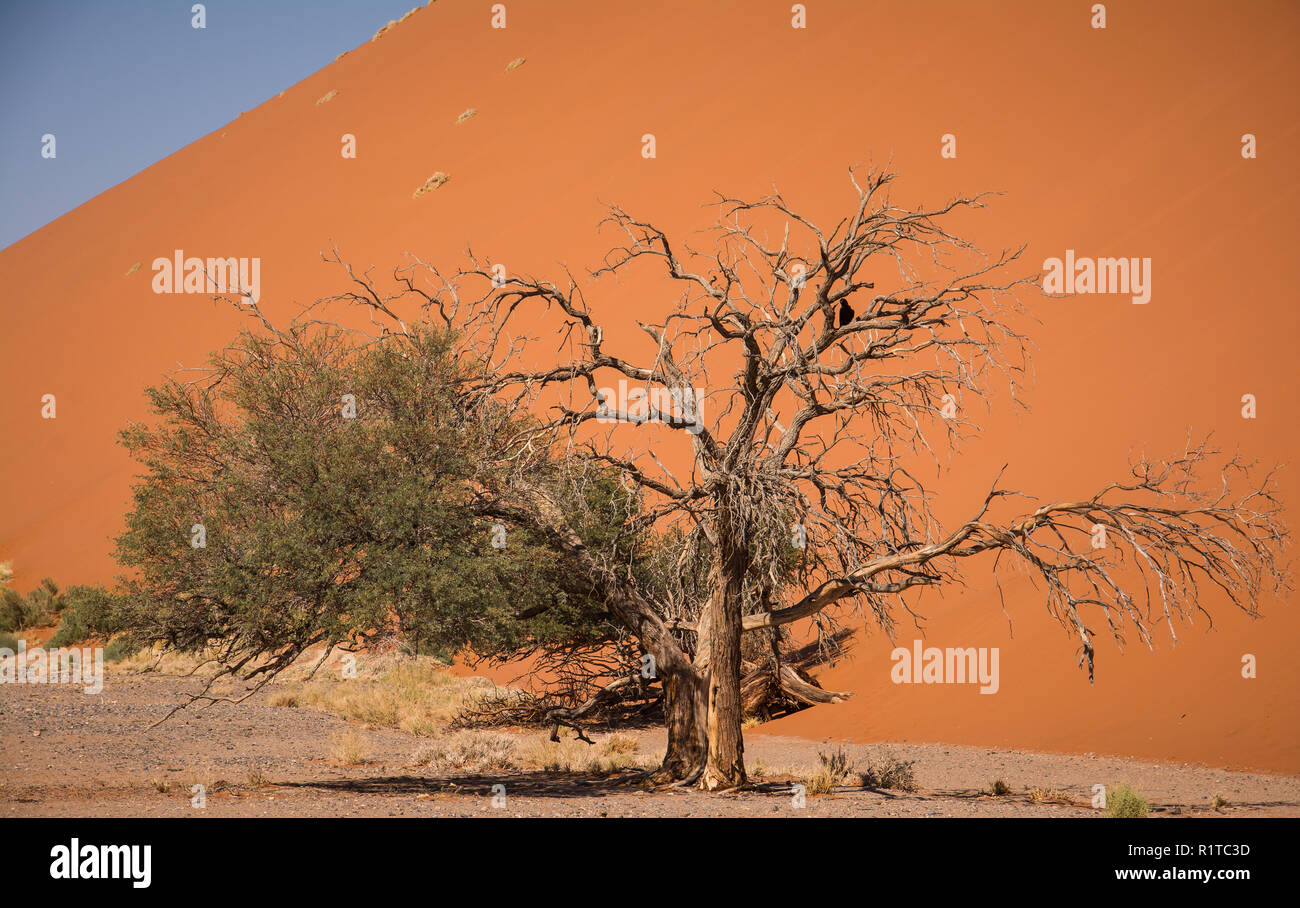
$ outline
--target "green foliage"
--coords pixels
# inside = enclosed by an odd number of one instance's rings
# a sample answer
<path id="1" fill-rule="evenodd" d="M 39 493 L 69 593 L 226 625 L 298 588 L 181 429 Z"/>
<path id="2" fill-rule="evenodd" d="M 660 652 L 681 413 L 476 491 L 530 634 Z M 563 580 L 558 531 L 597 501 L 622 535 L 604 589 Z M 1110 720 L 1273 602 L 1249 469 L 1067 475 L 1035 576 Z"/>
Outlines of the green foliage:
<path id="1" fill-rule="evenodd" d="M 62 590 L 51 578 L 46 578 L 25 597 L 6 585 L 0 587 L 0 645 L 16 651 L 17 643 L 11 632 L 49 624 L 59 618 L 59 627 L 46 645 L 51 648 L 73 645 L 97 635 L 110 636 L 119 629 L 121 598 L 101 587 L 75 586 Z M 12 574 L 6 563 L 0 582 L 7 584 Z"/>
<path id="2" fill-rule="evenodd" d="M 52 622 L 58 610 L 59 587 L 51 578 L 44 578 L 37 587 L 25 596 L 6 586 L 0 594 L 0 631 L 15 631 L 48 624 Z"/>
<path id="3" fill-rule="evenodd" d="M 64 591 L 56 600 L 61 613 L 61 619 L 58 629 L 49 642 L 50 647 L 68 646 L 82 642 L 94 636 L 110 636 L 120 628 L 123 597 L 101 587 L 83 586 L 73 586 Z"/>
<path id="4" fill-rule="evenodd" d="M 11 632 L 48 625 L 60 618 L 60 627 L 50 642 L 51 647 L 79 642 L 93 635 L 110 635 L 120 628 L 118 611 L 122 600 L 102 587 L 76 586 L 61 590 L 51 578 L 44 578 L 39 585 L 25 596 L 6 586 L 0 592 L 0 632 Z"/>
<path id="5" fill-rule="evenodd" d="M 416 651 L 448 653 L 466 649 L 499 657 L 539 646 L 597 642 L 617 635 L 585 578 L 568 569 L 557 549 L 523 528 L 510 527 L 504 548 L 493 548 L 493 520 L 476 515 L 473 492 L 504 481 L 496 462 L 528 426 L 511 417 L 469 412 L 462 392 L 465 376 L 449 352 L 453 337 L 437 331 L 418 332 L 396 344 L 357 346 L 335 330 L 295 333 L 291 342 L 246 333 L 214 357 L 208 382 L 169 381 L 148 391 L 157 423 L 129 426 L 121 440 L 144 468 L 118 547 L 119 559 L 134 571 L 126 620 L 136 639 L 190 651 L 220 640 L 227 664 L 271 655 L 283 665 L 314 643 L 356 642 L 379 634 L 401 634 Z M 583 539 L 617 550 L 636 503 L 611 477 L 597 477 L 571 505 Z M 355 418 L 343 416 L 344 395 L 355 401 Z M 196 524 L 204 530 L 205 546 L 193 546 Z M 638 546 L 630 539 L 622 549 L 631 560 Z"/>
<path id="6" fill-rule="evenodd" d="M 5 587 L 0 592 L 0 632 L 9 632 L 21 629 L 26 626 L 25 615 L 26 598 L 15 590 Z"/>
<path id="7" fill-rule="evenodd" d="M 1105 816 L 1115 818 L 1146 818 L 1149 813 L 1149 805 L 1147 800 L 1127 784 L 1119 784 L 1111 787 L 1106 793 L 1106 806 L 1103 812 Z"/>
<path id="8" fill-rule="evenodd" d="M 104 647 L 104 658 L 106 662 L 114 663 L 130 657 L 139 651 L 140 647 L 127 636 L 117 636 Z"/>
<path id="9" fill-rule="evenodd" d="M 0 648 L 8 649 L 12 653 L 18 652 L 19 641 L 8 633 L 0 633 Z"/>

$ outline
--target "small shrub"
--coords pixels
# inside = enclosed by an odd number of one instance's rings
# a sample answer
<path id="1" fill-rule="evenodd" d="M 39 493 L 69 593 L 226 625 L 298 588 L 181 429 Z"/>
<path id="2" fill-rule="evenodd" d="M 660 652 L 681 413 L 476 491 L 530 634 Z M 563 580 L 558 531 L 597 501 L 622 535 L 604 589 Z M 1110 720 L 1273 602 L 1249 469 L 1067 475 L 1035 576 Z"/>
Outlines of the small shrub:
<path id="1" fill-rule="evenodd" d="M 1220 812 L 1230 804 L 1229 800 L 1220 794 L 1215 794 L 1212 803 L 1212 807 L 1215 811 Z"/>
<path id="2" fill-rule="evenodd" d="M 20 645 L 17 639 L 7 633 L 0 633 L 0 648 L 5 648 L 16 654 Z"/>
<path id="3" fill-rule="evenodd" d="M 48 624 L 52 622 L 59 606 L 58 601 L 59 592 L 57 584 L 50 578 L 44 578 L 38 587 L 25 596 L 6 586 L 0 594 L 0 631 L 11 632 Z"/>
<path id="4" fill-rule="evenodd" d="M 865 772 L 861 773 L 861 783 L 863 788 L 882 790 L 896 790 L 908 792 L 915 792 L 917 788 L 913 766 L 915 761 L 901 760 L 886 750 L 879 761 L 872 761 Z"/>
<path id="5" fill-rule="evenodd" d="M 24 614 L 25 600 L 23 596 L 13 589 L 6 587 L 0 593 L 0 632 L 9 632 L 19 630 L 24 627 Z"/>
<path id="6" fill-rule="evenodd" d="M 1011 794 L 1011 788 L 1005 780 L 1001 779 L 996 779 L 990 785 L 989 794 L 995 797 L 1002 797 Z"/>
<path id="7" fill-rule="evenodd" d="M 59 601 L 60 591 L 56 583 L 50 578 L 44 578 L 38 587 L 27 595 L 24 606 L 23 627 L 43 626 L 52 623 L 60 607 Z"/>
<path id="8" fill-rule="evenodd" d="M 1147 800 L 1126 783 L 1111 787 L 1107 792 L 1106 799 L 1106 806 L 1103 812 L 1105 816 L 1115 818 L 1143 818 L 1149 816 L 1149 805 Z"/>
<path id="9" fill-rule="evenodd" d="M 49 640 L 47 645 L 50 649 L 74 645 L 84 641 L 90 634 L 75 614 L 71 613 L 63 617 L 54 635 Z"/>
<path id="10" fill-rule="evenodd" d="M 59 628 L 49 642 L 49 647 L 54 648 L 80 643 L 94 636 L 108 636 L 120 629 L 120 613 L 122 598 L 102 587 L 72 586 L 56 598 L 56 605 L 62 612 Z"/>
<path id="11" fill-rule="evenodd" d="M 852 771 L 853 765 L 846 752 L 842 748 L 838 748 L 831 754 L 819 753 L 820 766 L 816 772 L 806 780 L 806 793 L 813 796 L 830 794 L 837 785 L 843 784 Z"/>
<path id="12" fill-rule="evenodd" d="M 841 781 L 849 775 L 853 767 L 853 762 L 842 748 L 837 748 L 835 752 L 829 756 L 823 753 L 819 753 L 819 759 L 822 765 L 837 782 Z"/>

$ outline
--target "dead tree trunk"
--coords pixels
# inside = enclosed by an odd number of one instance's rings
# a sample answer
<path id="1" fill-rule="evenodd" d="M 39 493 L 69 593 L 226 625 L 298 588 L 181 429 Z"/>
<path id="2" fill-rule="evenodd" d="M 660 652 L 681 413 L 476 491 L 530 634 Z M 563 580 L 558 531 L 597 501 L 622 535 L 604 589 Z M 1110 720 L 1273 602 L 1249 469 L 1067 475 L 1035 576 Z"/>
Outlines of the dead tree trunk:
<path id="1" fill-rule="evenodd" d="M 747 567 L 747 551 L 743 539 L 729 527 L 720 532 L 720 548 L 714 592 L 708 604 L 708 754 L 701 785 L 708 790 L 732 788 L 746 783 L 743 755 L 741 677 L 742 589 Z"/>
<path id="2" fill-rule="evenodd" d="M 667 730 L 667 750 L 662 764 L 655 777 L 657 781 L 670 781 L 688 784 L 697 780 L 703 771 L 708 745 L 706 718 L 707 690 L 705 679 L 692 670 L 685 670 L 664 678 L 665 702 L 665 722 Z"/>

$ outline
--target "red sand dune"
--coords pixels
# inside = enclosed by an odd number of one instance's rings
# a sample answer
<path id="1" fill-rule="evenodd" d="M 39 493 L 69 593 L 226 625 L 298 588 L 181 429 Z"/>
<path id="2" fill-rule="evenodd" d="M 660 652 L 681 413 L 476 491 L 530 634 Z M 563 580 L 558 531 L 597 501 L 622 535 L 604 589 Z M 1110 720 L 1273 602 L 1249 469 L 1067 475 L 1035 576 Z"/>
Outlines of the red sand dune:
<path id="1" fill-rule="evenodd" d="M 601 202 L 616 202 L 674 232 L 703 227 L 712 190 L 757 195 L 774 183 L 816 218 L 829 221 L 849 202 L 846 166 L 872 158 L 901 171 L 899 201 L 937 200 L 959 191 L 1003 190 L 990 211 L 961 225 L 987 248 L 1028 242 L 1027 269 L 1063 252 L 1152 257 L 1154 295 L 1145 307 L 1113 295 L 1028 301 L 1041 320 L 1031 414 L 995 413 L 944 480 L 946 517 L 966 515 L 1005 461 L 1009 485 L 1050 495 L 1077 495 L 1124 471 L 1131 449 L 1173 453 L 1190 427 L 1266 462 L 1286 461 L 1296 448 L 1297 316 L 1289 270 L 1296 234 L 1297 25 L 1294 5 L 1112 4 L 1106 31 L 1089 29 L 1087 4 L 810 3 L 808 30 L 791 30 L 788 4 L 668 2 L 647 7 L 599 2 L 511 2 L 508 30 L 492 31 L 486 4 L 443 0 L 275 97 L 0 253 L 0 285 L 5 288 L 1 382 L 0 558 L 13 560 L 20 589 L 49 574 L 65 582 L 111 580 L 110 542 L 127 504 L 131 465 L 114 441 L 119 427 L 146 414 L 141 389 L 177 363 L 194 365 L 235 331 L 240 316 L 200 297 L 151 293 L 150 262 L 177 249 L 199 256 L 260 256 L 263 308 L 276 317 L 341 287 L 338 273 L 318 259 L 332 241 L 353 264 L 388 270 L 404 251 L 452 263 L 468 245 L 515 270 L 553 274 L 557 260 L 581 269 L 599 260 Z M 768 730 L 817 737 L 892 738 L 1114 753 L 1300 771 L 1300 666 L 1290 652 L 1300 624 L 1294 603 L 1269 601 L 1259 623 L 1211 601 L 1218 627 L 1182 629 L 1183 646 L 1148 652 L 1102 646 L 1095 687 L 1074 665 L 1074 647 L 1030 591 L 1012 589 L 1013 640 L 983 565 L 973 566 L 969 588 L 924 601 L 931 644 L 1001 647 L 1001 691 L 988 697 L 967 686 L 891 685 L 887 643 L 873 635 L 824 677 L 828 687 L 856 690 L 854 699 L 775 722 Z M 597 296 L 609 337 L 639 345 L 633 321 L 659 305 L 624 285 Z M 411 194 L 438 170 L 451 180 L 420 199 Z M 1300 510 L 1295 471 L 1282 479 L 1286 502 Z M 1256 393 L 1260 418 L 1242 420 L 1239 399 Z M 41 395 L 57 394 L 58 419 L 40 419 Z M 1241 159 L 1244 132 L 1259 136 L 1259 159 Z M 1258 656 L 1259 678 L 1240 678 L 1242 653 Z M 958 136 L 957 159 L 939 157 L 942 134 Z M 641 158 L 640 137 L 656 134 L 658 159 Z M 357 136 L 358 159 L 340 157 L 342 134 Z"/>

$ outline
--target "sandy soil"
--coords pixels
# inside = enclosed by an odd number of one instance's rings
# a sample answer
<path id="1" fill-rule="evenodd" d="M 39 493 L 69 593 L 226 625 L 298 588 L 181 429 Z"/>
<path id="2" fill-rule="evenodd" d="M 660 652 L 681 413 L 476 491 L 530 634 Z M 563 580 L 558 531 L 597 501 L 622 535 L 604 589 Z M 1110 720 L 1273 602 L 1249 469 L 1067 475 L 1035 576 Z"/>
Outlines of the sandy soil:
<path id="1" fill-rule="evenodd" d="M 919 790 L 914 793 L 864 791 L 846 786 L 796 809 L 789 782 L 815 767 L 821 743 L 787 737 L 752 735 L 746 749 L 749 767 L 766 766 L 768 775 L 751 790 L 719 797 L 691 791 L 647 791 L 635 773 L 600 780 L 581 774 L 519 772 L 477 776 L 447 776 L 412 767 L 410 758 L 423 739 L 392 729 L 369 727 L 314 710 L 267 705 L 268 691 L 248 701 L 187 711 L 155 728 L 149 726 L 199 686 L 191 677 L 111 675 L 98 697 L 59 685 L 4 685 L 0 693 L 0 816 L 23 816 L 927 816 L 1100 816 L 1089 804 L 1092 785 L 1128 782 L 1151 799 L 1153 816 L 1300 816 L 1300 777 L 1241 773 L 1202 767 L 952 746 L 852 742 L 844 745 L 860 766 L 886 749 L 914 763 Z M 332 756 L 337 736 L 352 730 L 364 737 L 367 763 L 344 767 Z M 664 746 L 662 729 L 634 731 L 647 755 Z M 190 785 L 203 783 L 209 791 L 204 810 L 190 806 Z M 1026 792 L 1034 787 L 1059 793 L 1068 803 L 1033 801 Z M 995 778 L 1008 782 L 1014 794 L 995 798 L 984 793 Z M 492 785 L 506 785 L 506 807 L 492 807 Z M 1217 813 L 1209 806 L 1217 794 L 1230 804 Z M 518 737 L 536 739 L 541 733 L 527 730 Z"/>

